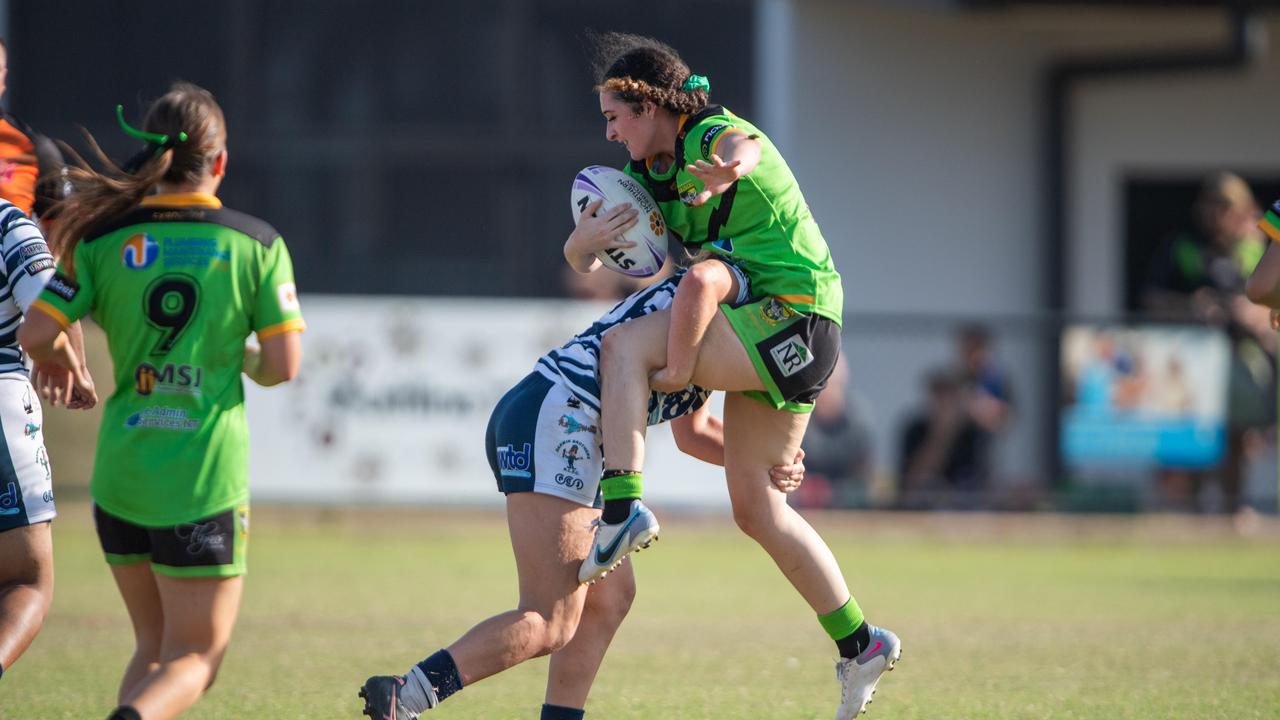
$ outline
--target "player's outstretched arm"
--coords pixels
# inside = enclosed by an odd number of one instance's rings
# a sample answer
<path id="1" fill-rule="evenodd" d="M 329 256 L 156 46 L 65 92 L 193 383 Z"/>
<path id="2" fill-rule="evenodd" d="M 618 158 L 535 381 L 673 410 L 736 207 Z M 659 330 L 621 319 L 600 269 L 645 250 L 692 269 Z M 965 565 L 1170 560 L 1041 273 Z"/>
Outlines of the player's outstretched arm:
<path id="1" fill-rule="evenodd" d="M 745 133 L 735 131 L 723 136 L 717 148 L 719 152 L 711 154 L 709 162 L 699 159 L 686 167 L 687 171 L 699 179 L 703 184 L 705 189 L 694 197 L 689 204 L 696 207 L 725 192 L 734 182 L 752 172 L 758 164 L 761 156 L 761 148 L 757 139 Z"/>

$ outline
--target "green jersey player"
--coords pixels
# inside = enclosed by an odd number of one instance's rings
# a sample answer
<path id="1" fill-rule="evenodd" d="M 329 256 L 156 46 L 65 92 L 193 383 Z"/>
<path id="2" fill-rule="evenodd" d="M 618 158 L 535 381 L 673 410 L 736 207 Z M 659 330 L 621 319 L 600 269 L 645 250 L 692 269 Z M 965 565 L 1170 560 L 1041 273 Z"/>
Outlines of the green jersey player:
<path id="1" fill-rule="evenodd" d="M 59 209 L 53 245 L 63 260 L 34 307 L 20 339 L 33 358 L 60 363 L 77 373 L 66 350 L 65 327 L 90 314 L 107 334 L 117 388 L 105 404 L 91 486 L 98 536 L 134 626 L 138 646 L 123 678 L 112 720 L 172 718 L 189 708 L 210 684 L 225 653 L 240 602 L 248 530 L 247 432 L 241 371 L 263 386 L 291 380 L 299 368 L 302 322 L 288 250 L 276 230 L 261 220 L 224 208 L 215 194 L 227 167 L 225 116 L 210 93 L 193 85 L 176 84 L 150 107 L 142 130 L 124 129 L 148 143 L 131 174 L 104 176 L 84 166 L 71 171 L 76 191 Z M 249 334 L 256 332 L 260 348 L 245 345 Z"/>
<path id="2" fill-rule="evenodd" d="M 665 214 L 668 226 L 685 244 L 736 266 L 746 275 L 752 297 L 743 303 L 729 303 L 741 285 L 723 262 L 699 262 L 683 277 L 671 309 L 642 318 L 605 336 L 601 353 L 601 374 L 610 380 L 603 387 L 605 473 L 600 484 L 605 503 L 594 546 L 579 575 L 583 582 L 597 580 L 643 540 L 655 536 L 658 522 L 641 502 L 644 422 L 634 408 L 649 391 L 690 383 L 725 391 L 725 468 L 735 519 L 771 556 L 815 612 L 842 655 L 836 669 L 843 688 L 837 719 L 854 717 L 864 709 L 881 675 L 897 661 L 901 646 L 895 634 L 866 623 L 825 541 L 768 484 L 768 468 L 795 454 L 815 399 L 839 359 L 842 288 L 828 249 L 795 180 L 779 152 L 757 127 L 709 101 L 710 81 L 691 72 L 675 50 L 650 38 L 610 33 L 599 39 L 597 87 L 608 140 L 625 145 L 631 158 L 626 171 L 646 185 Z M 579 272 L 595 270 L 594 253 L 611 245 L 636 219 L 625 206 L 583 219 L 565 244 L 566 259 Z"/>

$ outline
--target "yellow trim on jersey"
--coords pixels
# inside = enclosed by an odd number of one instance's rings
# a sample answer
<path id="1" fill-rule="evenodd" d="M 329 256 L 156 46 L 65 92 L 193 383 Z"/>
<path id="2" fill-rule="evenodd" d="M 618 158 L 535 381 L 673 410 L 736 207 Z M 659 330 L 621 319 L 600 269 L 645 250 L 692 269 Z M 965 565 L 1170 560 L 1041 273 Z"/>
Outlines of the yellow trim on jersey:
<path id="1" fill-rule="evenodd" d="M 146 197 L 141 201 L 141 207 L 204 207 L 216 209 L 223 207 L 222 202 L 216 196 L 207 193 L 189 192 L 185 193 L 159 194 Z"/>
<path id="2" fill-rule="evenodd" d="M 778 300 L 792 304 L 803 305 L 815 305 L 815 297 L 812 295 L 779 295 L 774 297 Z"/>
<path id="3" fill-rule="evenodd" d="M 747 131 L 741 128 L 731 127 L 722 132 L 713 142 L 709 151 L 709 155 L 713 155 L 717 154 L 716 150 L 720 141 L 724 139 L 727 136 L 735 133 L 748 134 Z"/>
<path id="4" fill-rule="evenodd" d="M 1259 228 L 1273 240 L 1273 241 L 1280 242 L 1280 228 L 1273 225 L 1265 219 L 1259 223 Z"/>
<path id="5" fill-rule="evenodd" d="M 34 309 L 39 309 L 60 324 L 64 330 L 68 328 L 71 323 L 65 314 L 60 310 L 49 303 L 41 299 L 36 299 L 30 307 Z"/>
<path id="6" fill-rule="evenodd" d="M 305 322 L 301 319 L 291 319 L 256 331 L 257 336 L 259 341 L 281 334 L 289 332 L 300 332 L 306 329 Z"/>

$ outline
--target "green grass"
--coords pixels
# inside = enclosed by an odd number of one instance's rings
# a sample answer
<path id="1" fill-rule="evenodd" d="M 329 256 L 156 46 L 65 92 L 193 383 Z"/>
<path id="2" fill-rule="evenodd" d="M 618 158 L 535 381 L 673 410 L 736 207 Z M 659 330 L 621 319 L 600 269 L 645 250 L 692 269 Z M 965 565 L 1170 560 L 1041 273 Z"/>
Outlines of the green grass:
<path id="1" fill-rule="evenodd" d="M 1232 718 L 1280 718 L 1280 540 L 1273 521 L 1260 536 L 1242 539 L 1215 521 L 889 516 L 859 514 L 819 518 L 868 617 L 897 631 L 905 643 L 902 664 L 882 682 L 869 718 Z M 359 718 L 355 689 L 368 674 L 398 671 L 457 637 L 478 620 L 511 607 L 515 594 L 513 562 L 500 515 L 397 511 L 382 519 L 373 513 L 260 508 L 254 519 L 251 567 L 240 623 L 218 684 L 187 718 Z M 662 544 L 638 557 L 639 598 L 605 663 L 589 705 L 589 718 L 788 719 L 831 718 L 838 694 L 831 663 L 835 648 L 766 556 L 725 521 L 669 519 Z M 69 503 L 55 527 L 58 574 L 57 600 L 43 632 L 27 655 L 0 682 L 0 718 L 102 718 L 113 704 L 115 684 L 132 647 L 127 619 L 96 545 L 85 507 Z M 540 659 L 469 688 L 430 718 L 535 719 L 541 702 L 546 662 Z"/>

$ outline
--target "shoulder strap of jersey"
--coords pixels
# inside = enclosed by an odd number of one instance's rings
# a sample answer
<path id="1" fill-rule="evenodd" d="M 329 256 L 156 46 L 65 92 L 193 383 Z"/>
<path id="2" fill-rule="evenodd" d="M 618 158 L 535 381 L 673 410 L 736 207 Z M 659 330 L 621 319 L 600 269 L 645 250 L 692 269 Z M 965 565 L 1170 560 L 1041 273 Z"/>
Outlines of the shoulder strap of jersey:
<path id="1" fill-rule="evenodd" d="M 224 226 L 253 238 L 268 248 L 281 236 L 269 223 L 247 214 L 226 208 L 152 206 L 154 207 L 137 207 L 95 228 L 87 234 L 85 242 L 89 242 L 130 226 L 155 223 L 186 222 L 210 223 Z"/>

